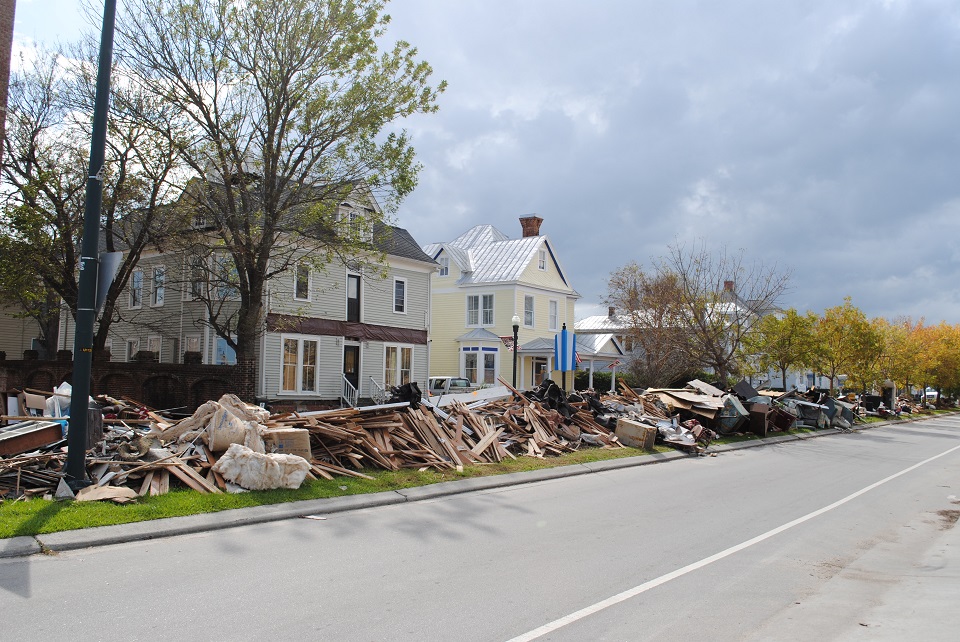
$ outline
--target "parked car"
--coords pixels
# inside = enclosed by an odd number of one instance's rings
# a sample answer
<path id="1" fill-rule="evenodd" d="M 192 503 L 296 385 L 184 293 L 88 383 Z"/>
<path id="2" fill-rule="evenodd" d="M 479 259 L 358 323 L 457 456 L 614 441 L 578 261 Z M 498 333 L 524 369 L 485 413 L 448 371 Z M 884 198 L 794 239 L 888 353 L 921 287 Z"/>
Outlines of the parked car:
<path id="1" fill-rule="evenodd" d="M 473 385 L 468 379 L 460 377 L 444 376 L 435 376 L 429 378 L 429 386 L 428 393 L 431 395 L 439 395 L 470 392 L 477 390 L 478 386 Z"/>

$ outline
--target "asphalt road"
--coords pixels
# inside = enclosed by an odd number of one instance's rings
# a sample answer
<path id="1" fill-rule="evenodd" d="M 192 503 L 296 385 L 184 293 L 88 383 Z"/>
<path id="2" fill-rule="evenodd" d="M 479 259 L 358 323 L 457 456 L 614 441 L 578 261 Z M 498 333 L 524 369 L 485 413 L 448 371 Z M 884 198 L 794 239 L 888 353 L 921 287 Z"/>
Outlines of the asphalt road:
<path id="1" fill-rule="evenodd" d="M 960 621 L 960 537 L 953 527 L 960 503 L 960 415 L 721 454 L 401 504 L 103 547 L 0 560 L 0 605 L 3 639 L 33 640 L 66 635 L 78 640 L 234 639 L 425 640 L 796 640 L 955 639 Z"/>

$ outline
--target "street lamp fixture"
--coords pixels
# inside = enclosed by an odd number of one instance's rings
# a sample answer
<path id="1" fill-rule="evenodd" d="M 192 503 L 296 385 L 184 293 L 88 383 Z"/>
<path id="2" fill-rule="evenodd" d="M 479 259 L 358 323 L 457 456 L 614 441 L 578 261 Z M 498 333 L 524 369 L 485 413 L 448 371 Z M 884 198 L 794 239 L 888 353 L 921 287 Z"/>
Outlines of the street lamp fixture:
<path id="1" fill-rule="evenodd" d="M 512 316 L 513 339 L 513 369 L 512 384 L 514 389 L 517 390 L 517 365 L 518 357 L 517 353 L 519 348 L 518 343 L 518 334 L 521 321 L 520 317 L 516 314 Z"/>

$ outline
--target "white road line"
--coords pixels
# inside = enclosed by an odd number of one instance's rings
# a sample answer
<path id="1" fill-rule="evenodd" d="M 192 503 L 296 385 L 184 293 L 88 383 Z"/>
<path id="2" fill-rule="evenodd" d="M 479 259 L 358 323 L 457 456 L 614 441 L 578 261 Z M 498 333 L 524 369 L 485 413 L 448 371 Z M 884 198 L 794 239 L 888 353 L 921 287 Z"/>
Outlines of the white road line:
<path id="1" fill-rule="evenodd" d="M 508 642 L 529 642 L 579 620 L 634 597 L 684 575 L 704 567 L 714 562 L 727 557 L 832 510 L 886 483 L 959 449 L 958 445 L 865 487 L 835 502 L 748 540 L 705 558 L 579 610 L 509 640 Z"/>

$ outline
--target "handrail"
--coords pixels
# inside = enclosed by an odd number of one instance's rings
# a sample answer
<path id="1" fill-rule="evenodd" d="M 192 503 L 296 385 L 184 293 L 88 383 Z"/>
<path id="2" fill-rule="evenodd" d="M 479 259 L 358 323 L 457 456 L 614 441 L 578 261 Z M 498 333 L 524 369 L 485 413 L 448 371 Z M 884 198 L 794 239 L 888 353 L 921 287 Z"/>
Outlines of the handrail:
<path id="1" fill-rule="evenodd" d="M 372 385 L 371 388 L 371 397 L 375 404 L 380 405 L 385 404 L 390 397 L 385 388 L 378 383 L 371 375 L 369 379 Z"/>
<path id="2" fill-rule="evenodd" d="M 358 400 L 358 389 L 352 385 L 345 375 L 342 375 L 343 387 L 342 399 L 351 407 L 356 407 Z"/>

